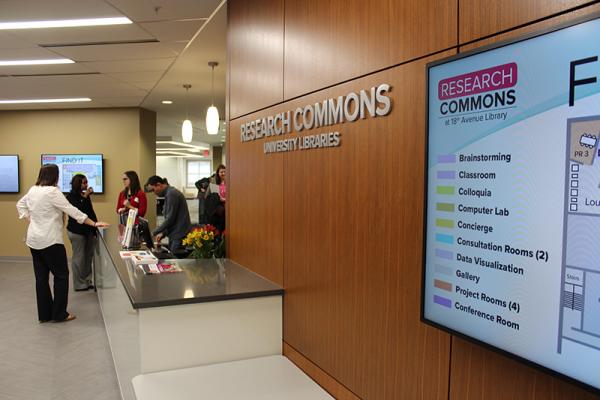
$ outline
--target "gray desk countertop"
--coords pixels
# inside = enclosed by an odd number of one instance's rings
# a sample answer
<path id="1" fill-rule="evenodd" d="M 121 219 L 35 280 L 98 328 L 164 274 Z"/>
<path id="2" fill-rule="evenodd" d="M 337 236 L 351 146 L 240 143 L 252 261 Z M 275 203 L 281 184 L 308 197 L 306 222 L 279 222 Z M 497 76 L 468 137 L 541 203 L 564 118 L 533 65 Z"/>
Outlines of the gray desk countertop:
<path id="1" fill-rule="evenodd" d="M 100 240 L 99 246 L 103 246 L 107 251 L 134 309 L 239 299 L 279 295 L 283 295 L 283 288 L 240 265 L 227 259 L 214 259 L 198 260 L 192 259 L 160 260 L 164 263 L 175 263 L 182 268 L 184 272 L 167 273 L 152 275 L 145 275 L 141 269 L 129 260 L 121 258 L 119 254 L 121 247 L 117 239 L 118 227 L 110 227 L 104 231 L 104 235 Z"/>

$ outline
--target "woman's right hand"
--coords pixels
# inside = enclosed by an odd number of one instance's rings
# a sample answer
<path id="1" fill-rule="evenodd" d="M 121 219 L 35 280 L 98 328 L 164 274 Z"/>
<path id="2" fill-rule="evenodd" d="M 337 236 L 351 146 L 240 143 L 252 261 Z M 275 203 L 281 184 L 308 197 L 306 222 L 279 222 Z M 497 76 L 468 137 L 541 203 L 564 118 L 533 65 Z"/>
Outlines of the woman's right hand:
<path id="1" fill-rule="evenodd" d="M 125 207 L 122 207 L 117 210 L 118 214 L 120 214 L 124 213 L 126 209 Z"/>

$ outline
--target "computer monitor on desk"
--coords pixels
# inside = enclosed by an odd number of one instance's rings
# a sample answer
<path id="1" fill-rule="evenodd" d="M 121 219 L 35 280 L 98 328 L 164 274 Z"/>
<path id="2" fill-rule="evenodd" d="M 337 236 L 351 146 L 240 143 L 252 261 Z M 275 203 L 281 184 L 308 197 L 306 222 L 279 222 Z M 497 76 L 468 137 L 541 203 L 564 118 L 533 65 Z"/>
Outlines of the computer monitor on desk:
<path id="1" fill-rule="evenodd" d="M 167 249 L 159 245 L 155 249 L 153 240 L 149 226 L 148 220 L 141 217 L 138 220 L 138 230 L 141 240 L 146 243 L 147 248 L 152 250 L 152 252 L 157 258 L 162 259 L 172 258 L 173 257 Z"/>
<path id="2" fill-rule="evenodd" d="M 140 237 L 140 238 L 144 243 L 145 241 L 146 246 L 150 249 L 154 248 L 154 245 L 153 240 L 149 226 L 148 220 L 145 219 L 139 216 L 138 221 L 138 230 Z"/>

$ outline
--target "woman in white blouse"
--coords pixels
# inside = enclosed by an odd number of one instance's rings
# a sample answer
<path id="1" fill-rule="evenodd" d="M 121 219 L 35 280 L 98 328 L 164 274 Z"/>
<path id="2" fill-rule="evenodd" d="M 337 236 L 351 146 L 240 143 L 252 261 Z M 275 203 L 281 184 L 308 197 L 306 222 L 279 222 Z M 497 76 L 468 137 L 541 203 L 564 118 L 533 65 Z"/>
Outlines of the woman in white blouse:
<path id="1" fill-rule="evenodd" d="M 83 213 L 71 205 L 57 187 L 59 175 L 58 167 L 52 163 L 42 166 L 36 183 L 17 204 L 20 219 L 25 218 L 29 221 L 26 242 L 31 251 L 36 281 L 36 287 L 38 318 L 41 323 L 51 321 L 59 322 L 74 320 L 75 316 L 67 312 L 68 294 L 68 277 L 69 273 L 66 253 L 63 240 L 63 212 L 75 219 L 78 223 L 96 227 L 105 227 L 109 225 L 104 222 L 96 222 L 90 219 Z M 54 277 L 54 299 L 50 290 L 49 277 L 51 271 Z"/>

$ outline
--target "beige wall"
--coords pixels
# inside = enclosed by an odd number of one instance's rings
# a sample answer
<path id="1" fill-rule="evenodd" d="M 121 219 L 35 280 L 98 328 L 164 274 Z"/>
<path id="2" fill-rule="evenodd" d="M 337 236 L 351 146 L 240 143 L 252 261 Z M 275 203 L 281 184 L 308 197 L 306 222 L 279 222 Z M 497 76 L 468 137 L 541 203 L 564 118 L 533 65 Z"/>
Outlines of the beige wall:
<path id="1" fill-rule="evenodd" d="M 94 208 L 99 218 L 110 223 L 116 223 L 115 206 L 119 191 L 122 190 L 121 174 L 126 170 L 132 169 L 138 171 L 142 181 L 155 172 L 155 112 L 136 108 L 122 109 L 60 110 L 36 111 L 14 111 L 0 112 L 0 154 L 18 154 L 20 159 L 20 178 L 21 192 L 17 194 L 0 194 L 0 219 L 3 223 L 0 244 L 0 256 L 29 256 L 29 251 L 23 241 L 27 224 L 23 221 L 18 220 L 15 204 L 35 182 L 40 166 L 40 157 L 42 153 L 102 153 L 104 157 L 104 176 L 105 193 L 93 195 Z M 152 225 L 155 218 L 155 207 L 150 205 L 148 214 Z M 149 195 L 149 203 L 154 204 L 154 197 Z M 67 248 L 71 247 L 66 239 Z"/>

